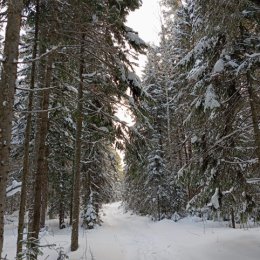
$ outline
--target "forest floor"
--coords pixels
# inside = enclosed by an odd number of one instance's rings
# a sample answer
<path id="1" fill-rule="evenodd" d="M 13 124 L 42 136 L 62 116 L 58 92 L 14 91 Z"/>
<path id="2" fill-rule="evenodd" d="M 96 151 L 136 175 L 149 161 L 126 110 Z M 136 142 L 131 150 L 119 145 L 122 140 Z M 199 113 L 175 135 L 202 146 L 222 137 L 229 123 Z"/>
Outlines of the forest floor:
<path id="1" fill-rule="evenodd" d="M 38 258 L 41 259 L 56 260 L 58 256 L 57 248 L 63 248 L 64 252 L 68 255 L 70 260 L 175 260 L 259 260 L 260 254 L 260 227 L 254 228 L 231 229 L 224 223 L 209 221 L 203 221 L 198 218 L 186 218 L 176 222 L 169 220 L 164 220 L 157 222 L 153 222 L 147 217 L 138 216 L 129 212 L 125 213 L 119 202 L 105 205 L 102 210 L 102 217 L 103 221 L 102 226 L 97 227 L 93 230 L 88 230 L 80 229 L 80 234 L 79 236 L 80 246 L 77 252 L 70 252 L 70 227 L 60 230 L 58 230 L 58 220 L 48 220 L 48 231 L 41 232 L 41 244 L 56 244 L 56 249 L 43 248 L 44 255 Z M 4 251 L 8 260 L 13 260 L 15 255 L 16 232 L 17 222 L 15 221 L 6 225 L 5 232 Z"/>

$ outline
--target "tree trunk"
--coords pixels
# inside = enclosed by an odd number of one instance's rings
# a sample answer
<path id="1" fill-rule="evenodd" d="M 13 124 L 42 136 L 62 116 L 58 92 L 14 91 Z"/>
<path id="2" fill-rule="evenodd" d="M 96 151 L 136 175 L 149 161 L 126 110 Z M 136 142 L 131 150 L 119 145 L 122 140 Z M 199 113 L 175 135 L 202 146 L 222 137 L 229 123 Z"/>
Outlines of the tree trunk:
<path id="1" fill-rule="evenodd" d="M 23 6 L 23 0 L 9 0 L 8 2 L 6 36 L 5 34 L 4 60 L 2 65 L 0 87 L 0 157 L 0 257 L 1 259 L 4 235 L 4 226 L 5 200 L 5 195 L 7 179 L 10 167 L 9 161 L 10 153 L 11 131 L 12 127 L 13 109 L 14 98 L 17 75 L 17 63 L 19 52 L 20 27 L 21 25 L 21 14 Z"/>
<path id="2" fill-rule="evenodd" d="M 35 139 L 34 143 L 34 147 L 32 164 L 32 168 L 31 170 L 32 174 L 30 182 L 30 197 L 31 201 L 30 206 L 28 209 L 28 235 L 27 240 L 29 240 L 31 236 L 33 227 L 34 203 L 34 199 L 35 199 L 34 195 L 36 179 L 36 171 L 40 144 L 41 130 L 41 113 L 36 115 L 36 127 L 34 139 Z M 39 64 L 37 67 L 37 85 L 39 89 L 44 88 L 46 83 L 46 67 L 47 69 L 46 59 L 42 58 L 39 62 Z M 49 34 L 45 31 L 41 31 L 41 28 L 39 24 L 38 30 L 39 30 L 38 34 L 39 56 L 46 53 L 46 47 L 44 44 L 47 40 L 45 36 Z M 37 97 L 36 101 L 34 105 L 37 110 L 41 111 L 45 92 L 43 91 L 37 91 Z"/>
<path id="3" fill-rule="evenodd" d="M 177 136 L 176 138 L 177 140 L 177 146 L 178 160 L 177 165 L 178 163 L 178 167 L 180 170 L 183 166 L 183 152 L 181 141 L 180 132 L 181 132 L 179 127 L 177 127 L 177 134 L 176 132 Z"/>
<path id="4" fill-rule="evenodd" d="M 65 204 L 64 197 L 65 197 L 64 190 L 64 186 L 63 184 L 61 189 L 59 189 L 60 196 L 59 209 L 59 228 L 62 229 L 66 227 L 65 222 L 65 211 L 64 202 Z M 66 171 L 65 168 L 65 159 L 62 163 L 62 171 L 58 174 L 60 174 L 60 182 L 63 178 L 64 172 Z"/>
<path id="5" fill-rule="evenodd" d="M 255 95 L 254 90 L 253 83 L 254 85 L 254 80 L 250 74 L 250 72 L 249 71 L 247 77 L 248 81 L 248 85 L 247 88 L 249 96 L 249 100 L 251 111 L 252 120 L 253 124 L 254 133 L 255 137 L 256 153 L 258 160 L 258 164 L 260 164 L 260 130 L 258 124 L 259 124 L 258 119 L 258 113 L 257 109 L 256 104 L 258 104 L 257 96 Z"/>
<path id="6" fill-rule="evenodd" d="M 72 189 L 70 201 L 70 205 L 69 216 L 69 225 L 72 226 L 73 210 L 73 202 L 74 186 L 74 173 L 75 165 L 75 161 L 73 161 L 73 164 L 72 169 L 73 167 L 72 176 L 73 174 L 72 178 L 73 182 L 72 180 Z"/>
<path id="7" fill-rule="evenodd" d="M 19 216 L 18 225 L 17 248 L 17 253 L 16 255 L 17 259 L 22 259 L 22 250 L 23 240 L 24 218 L 26 209 L 27 193 L 28 184 L 29 170 L 30 172 L 29 165 L 30 165 L 29 160 L 30 152 L 29 154 L 30 143 L 30 139 L 32 123 L 32 114 L 28 112 L 27 118 L 27 122 L 25 132 L 24 148 L 23 167 L 22 183 L 21 192 L 20 203 Z M 35 24 L 34 41 L 32 57 L 33 61 L 37 57 L 38 28 L 38 22 L 39 4 L 37 0 L 36 5 Z M 35 86 L 35 80 L 36 66 L 35 62 L 32 62 L 31 75 L 30 86 L 30 90 L 33 90 Z M 28 98 L 28 111 L 33 111 L 33 95 L 34 97 L 33 91 L 30 91 Z"/>
<path id="8" fill-rule="evenodd" d="M 73 198 L 72 223 L 71 246 L 71 251 L 76 251 L 78 248 L 78 229 L 79 223 L 80 201 L 80 176 L 81 162 L 80 164 L 81 158 L 81 137 L 82 133 L 83 113 L 82 114 L 83 106 L 82 102 L 83 96 L 83 83 L 84 61 L 84 57 L 83 59 L 84 51 L 84 34 L 82 37 L 82 41 L 80 53 L 81 61 L 80 59 L 79 74 L 80 82 L 78 90 L 78 102 L 77 107 L 76 130 L 75 152 L 74 159 L 74 169 L 73 192 Z"/>
<path id="9" fill-rule="evenodd" d="M 191 138 L 188 138 L 188 147 L 189 161 L 191 160 L 192 156 L 192 145 Z"/>
<path id="10" fill-rule="evenodd" d="M 235 225 L 235 217 L 234 210 L 235 209 L 231 208 L 231 220 L 232 228 L 236 229 L 234 228 L 236 228 Z"/>
<path id="11" fill-rule="evenodd" d="M 171 137 L 172 133 L 171 124 L 171 114 L 169 102 L 170 98 L 169 97 L 168 85 L 166 84 L 165 88 L 166 102 L 166 108 L 167 126 L 167 145 L 166 150 L 167 148 L 167 154 L 169 155 L 167 159 L 168 159 L 168 164 L 169 169 L 173 169 L 174 166 L 173 163 L 174 162 L 172 154 L 172 142 Z"/>
<path id="12" fill-rule="evenodd" d="M 38 128 L 40 132 L 39 132 L 37 160 L 35 176 L 34 202 L 33 209 L 33 213 L 32 228 L 30 238 L 33 247 L 37 247 L 38 239 L 40 228 L 41 207 L 42 199 L 42 192 L 44 175 L 47 174 L 44 170 L 45 159 L 46 147 L 45 143 L 47 135 L 48 129 L 48 112 L 50 91 L 49 89 L 51 84 L 52 78 L 52 64 L 53 58 L 51 53 L 48 57 L 46 66 L 45 79 L 45 89 L 43 94 L 43 98 L 41 108 L 42 112 L 39 113 L 39 119 L 38 123 L 40 124 Z"/>
<path id="13" fill-rule="evenodd" d="M 71 227 L 72 223 L 72 219 L 73 205 L 73 195 L 72 195 L 70 200 L 70 204 L 69 219 L 69 224 Z M 74 190 L 72 185 L 72 192 L 73 194 L 73 190 Z M 73 178 L 74 180 L 74 175 Z"/>
<path id="14" fill-rule="evenodd" d="M 62 201 L 60 201 L 59 208 L 59 228 L 61 229 L 65 228 L 65 215 L 64 206 L 64 202 Z"/>
<path id="15" fill-rule="evenodd" d="M 46 214 L 48 201 L 48 164 L 49 148 L 46 144 L 45 152 L 44 165 L 43 171 L 44 173 L 43 178 L 42 187 L 44 187 L 44 189 L 42 189 L 42 199 L 41 210 L 41 214 L 40 227 L 43 228 L 45 227 Z M 47 130 L 48 132 L 48 128 L 49 128 L 48 126 Z"/>

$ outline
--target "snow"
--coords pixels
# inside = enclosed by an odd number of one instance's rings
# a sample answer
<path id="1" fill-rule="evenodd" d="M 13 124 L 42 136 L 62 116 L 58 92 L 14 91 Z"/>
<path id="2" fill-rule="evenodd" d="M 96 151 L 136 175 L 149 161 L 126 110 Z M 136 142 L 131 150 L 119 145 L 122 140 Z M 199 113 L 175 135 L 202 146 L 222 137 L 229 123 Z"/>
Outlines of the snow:
<path id="1" fill-rule="evenodd" d="M 237 75 L 238 75 L 245 72 L 255 64 L 255 65 L 259 63 L 260 59 L 260 53 L 256 53 L 252 54 L 246 54 L 246 58 L 247 57 L 240 65 L 237 69 Z"/>
<path id="2" fill-rule="evenodd" d="M 206 66 L 202 65 L 200 66 L 198 66 L 194 68 L 189 72 L 188 77 L 189 80 L 193 80 L 197 81 L 202 75 L 206 69 Z"/>
<path id="3" fill-rule="evenodd" d="M 208 108 L 213 109 L 219 107 L 220 107 L 220 103 L 216 100 L 216 95 L 213 88 L 212 84 L 210 84 L 207 88 L 205 96 L 205 100 L 204 109 L 206 110 Z"/>
<path id="4" fill-rule="evenodd" d="M 99 260 L 188 260 L 258 260 L 260 253 L 260 228 L 234 229 L 229 228 L 226 223 L 207 221 L 197 217 L 191 217 L 182 219 L 177 222 L 170 220 L 163 220 L 159 222 L 153 222 L 147 217 L 137 216 L 130 212 L 125 213 L 119 202 L 116 203 L 104 205 L 102 212 L 103 225 L 87 231 L 81 228 L 79 237 L 80 245 L 79 249 L 75 252 L 70 252 L 70 227 L 59 230 L 57 220 L 48 220 L 48 230 L 41 233 L 41 240 L 42 244 L 56 244 L 56 248 L 61 247 L 66 254 L 68 254 L 70 260 L 92 259 Z M 5 226 L 4 255 L 8 254 L 8 259 L 14 259 L 16 236 L 16 222 Z M 47 259 L 56 260 L 58 256 L 58 252 L 54 249 L 44 248 L 44 256 L 39 257 L 40 260 Z"/>
<path id="5" fill-rule="evenodd" d="M 197 136 L 193 136 L 191 139 L 191 143 L 193 144 L 197 142 L 198 141 L 198 137 Z"/>
<path id="6" fill-rule="evenodd" d="M 176 212 L 172 215 L 171 219 L 176 222 L 180 220 L 181 219 L 180 215 Z"/>
<path id="7" fill-rule="evenodd" d="M 246 56 L 251 58 L 258 57 L 260 56 L 260 53 L 254 53 L 252 54 L 246 54 Z"/>
<path id="8" fill-rule="evenodd" d="M 247 183 L 250 184 L 259 184 L 260 182 L 260 178 L 250 178 L 252 179 L 247 179 Z"/>
<path id="9" fill-rule="evenodd" d="M 98 22 L 98 17 L 95 13 L 93 16 L 92 14 L 92 23 L 95 24 Z"/>
<path id="10" fill-rule="evenodd" d="M 104 132 L 109 133 L 109 129 L 106 127 L 99 127 L 99 131 L 100 130 Z"/>
<path id="11" fill-rule="evenodd" d="M 127 80 L 133 84 L 133 86 L 139 87 L 141 86 L 141 82 L 139 77 L 134 73 L 136 72 L 128 71 Z"/>
<path id="12" fill-rule="evenodd" d="M 125 26 L 126 36 L 129 41 L 135 43 L 137 45 L 143 45 L 147 46 L 146 45 L 145 41 L 140 38 L 137 31 L 136 33 L 132 28 Z"/>
<path id="13" fill-rule="evenodd" d="M 210 47 L 210 45 L 211 39 L 207 39 L 206 35 L 205 37 L 202 38 L 197 44 L 194 49 L 194 53 L 196 53 L 198 55 L 202 54 L 204 50 Z"/>
<path id="14" fill-rule="evenodd" d="M 231 187 L 230 189 L 226 191 L 222 191 L 222 195 L 232 194 L 232 193 L 234 189 L 234 187 Z"/>
<path id="15" fill-rule="evenodd" d="M 88 78 L 86 77 L 91 78 L 92 78 L 98 73 L 95 71 L 91 73 L 84 74 L 81 76 Z"/>
<path id="16" fill-rule="evenodd" d="M 126 81 L 126 71 L 123 63 L 118 59 L 116 59 L 116 62 L 119 70 L 121 74 L 121 79 L 124 81 Z"/>
<path id="17" fill-rule="evenodd" d="M 224 63 L 223 59 L 219 59 L 215 64 L 213 69 L 213 73 L 219 73 L 223 72 L 224 68 Z"/>
<path id="18" fill-rule="evenodd" d="M 211 207 L 215 207 L 213 208 L 218 209 L 220 207 L 219 202 L 219 188 L 216 188 L 215 192 L 211 198 L 211 200 L 209 204 L 207 206 Z"/>
<path id="19" fill-rule="evenodd" d="M 10 197 L 16 194 L 16 193 L 21 191 L 21 188 L 22 182 L 18 182 L 15 180 L 13 180 L 11 185 L 6 188 L 6 196 L 9 197 Z"/>
<path id="20" fill-rule="evenodd" d="M 236 62 L 232 61 L 229 61 L 227 64 L 231 66 L 233 68 L 237 68 L 239 66 Z"/>
<path id="21" fill-rule="evenodd" d="M 196 57 L 197 60 L 205 51 L 206 51 L 211 48 L 211 47 L 216 41 L 216 39 L 214 38 L 207 38 L 206 36 L 202 38 L 201 38 L 197 44 L 195 45 L 194 49 L 187 54 L 187 55 L 177 64 L 182 66 L 187 64 L 188 63 L 192 60 L 192 58 Z"/>
<path id="22" fill-rule="evenodd" d="M 133 42 L 138 45 L 146 45 L 146 43 L 139 37 L 137 33 L 133 32 L 127 32 L 127 33 L 126 35 L 129 40 L 129 41 Z"/>

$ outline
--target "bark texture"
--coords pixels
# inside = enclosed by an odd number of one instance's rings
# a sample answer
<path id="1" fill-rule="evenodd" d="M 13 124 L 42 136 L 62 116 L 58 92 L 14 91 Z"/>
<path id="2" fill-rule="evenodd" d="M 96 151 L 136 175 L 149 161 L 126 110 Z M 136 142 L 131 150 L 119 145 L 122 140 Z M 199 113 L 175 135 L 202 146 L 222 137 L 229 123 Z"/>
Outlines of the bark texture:
<path id="1" fill-rule="evenodd" d="M 258 118 L 259 112 L 257 108 L 258 100 L 256 94 L 255 92 L 254 94 L 254 78 L 250 75 L 249 71 L 247 77 L 248 80 L 247 91 L 248 89 L 250 107 L 251 109 L 251 113 L 253 125 L 255 140 L 256 149 L 256 153 L 258 160 L 258 164 L 260 164 L 260 132 Z"/>
<path id="2" fill-rule="evenodd" d="M 7 25 L 6 30 L 4 52 L 4 59 L 2 63 L 0 86 L 0 159 L 0 259 L 2 255 L 4 227 L 5 199 L 5 195 L 7 179 L 10 168 L 9 160 L 10 150 L 11 135 L 13 112 L 13 107 L 16 81 L 17 77 L 17 63 L 19 52 L 20 27 L 21 25 L 21 14 L 23 6 L 23 0 L 9 0 L 8 3 Z"/>
<path id="3" fill-rule="evenodd" d="M 30 164 L 29 159 L 30 155 L 29 151 L 30 145 L 30 140 L 32 124 L 32 114 L 28 112 L 26 123 L 25 134 L 24 139 L 24 149 L 23 164 L 22 183 L 20 203 L 19 214 L 18 226 L 17 247 L 17 253 L 16 255 L 17 259 L 22 259 L 23 232 L 24 226 L 24 218 L 26 209 L 27 193 L 28 183 L 28 179 L 30 171 Z M 35 28 L 34 37 L 34 41 L 32 57 L 33 61 L 37 56 L 38 38 L 38 25 L 39 1 L 37 1 L 36 4 Z M 35 85 L 36 63 L 32 61 L 31 73 L 30 86 L 30 90 L 34 89 Z M 28 98 L 28 111 L 33 111 L 33 101 L 34 95 L 33 91 L 30 91 Z"/>
<path id="4" fill-rule="evenodd" d="M 45 166 L 46 144 L 45 145 L 48 129 L 48 112 L 50 92 L 50 87 L 52 80 L 52 68 L 53 56 L 49 54 L 46 66 L 45 79 L 45 90 L 43 90 L 43 96 L 41 108 L 42 111 L 39 113 L 39 117 L 38 124 L 41 124 L 36 128 L 40 131 L 38 134 L 39 138 L 37 139 L 39 143 L 38 142 L 37 160 L 35 176 L 34 204 L 33 209 L 33 217 L 31 235 L 30 239 L 32 243 L 32 247 L 37 247 L 40 228 L 41 210 L 42 194 L 44 175 L 48 173 L 44 172 Z"/>
<path id="5" fill-rule="evenodd" d="M 80 164 L 81 158 L 81 138 L 82 134 L 83 112 L 82 114 L 83 106 L 82 102 L 83 96 L 83 80 L 84 64 L 84 60 L 83 56 L 84 52 L 84 47 L 83 49 L 84 42 L 81 45 L 81 51 L 80 49 L 81 59 L 79 69 L 79 74 L 80 82 L 78 90 L 78 101 L 77 108 L 76 131 L 75 151 L 74 160 L 74 173 L 73 188 L 72 219 L 72 223 L 71 246 L 71 251 L 76 251 L 78 248 L 78 230 L 79 223 L 80 201 L 80 178 L 81 162 Z M 84 40 L 84 35 L 82 39 Z"/>

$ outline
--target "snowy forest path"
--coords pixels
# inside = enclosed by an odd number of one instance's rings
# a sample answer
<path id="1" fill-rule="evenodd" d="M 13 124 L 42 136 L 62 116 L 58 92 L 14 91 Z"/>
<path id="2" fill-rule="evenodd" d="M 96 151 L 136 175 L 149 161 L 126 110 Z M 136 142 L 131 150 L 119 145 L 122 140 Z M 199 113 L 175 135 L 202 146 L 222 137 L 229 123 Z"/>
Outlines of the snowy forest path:
<path id="1" fill-rule="evenodd" d="M 138 216 L 130 212 L 126 212 L 119 202 L 104 205 L 102 211 L 102 218 L 103 222 L 101 227 L 87 232 L 86 236 L 88 242 L 87 247 L 88 255 L 92 254 L 95 260 L 195 260 L 234 260 L 258 260 L 260 253 L 260 228 L 248 229 L 238 229 L 234 230 L 221 223 L 208 221 L 204 223 L 199 219 L 190 218 L 182 220 L 176 223 L 170 220 L 163 220 L 159 222 L 153 222 L 147 217 Z M 72 257 L 72 260 L 80 259 Z"/>
<path id="2" fill-rule="evenodd" d="M 174 256 L 176 256 L 176 252 L 173 253 L 171 249 L 171 244 L 168 240 L 169 235 L 166 235 L 155 228 L 155 223 L 148 218 L 139 216 L 125 211 L 120 202 L 104 205 L 102 216 L 103 223 L 99 230 L 93 230 L 88 233 L 89 240 L 88 250 L 92 252 L 95 259 L 100 260 L 157 260 L 170 260 Z"/>
<path id="3" fill-rule="evenodd" d="M 60 230 L 57 219 L 47 221 L 48 225 L 48 230 L 41 233 L 41 244 L 56 244 L 56 248 L 63 248 L 63 251 L 68 255 L 70 260 L 180 260 L 259 260 L 260 250 L 260 228 L 236 229 L 232 229 L 224 223 L 209 221 L 203 221 L 199 218 L 185 218 L 175 222 L 171 220 L 164 220 L 157 222 L 153 222 L 149 217 L 139 216 L 130 212 L 126 212 L 120 202 L 103 205 L 101 216 L 103 221 L 102 225 L 91 230 L 80 229 L 79 240 L 79 249 L 74 252 L 70 252 L 70 236 L 71 232 L 70 227 Z M 6 237 L 4 243 L 8 259 L 14 259 L 15 255 L 17 222 L 15 219 L 5 226 Z M 47 248 L 42 248 L 44 252 L 44 256 L 39 257 L 39 260 L 43 260 L 47 259 L 54 260 L 58 259 L 58 251 Z"/>

